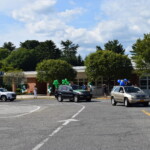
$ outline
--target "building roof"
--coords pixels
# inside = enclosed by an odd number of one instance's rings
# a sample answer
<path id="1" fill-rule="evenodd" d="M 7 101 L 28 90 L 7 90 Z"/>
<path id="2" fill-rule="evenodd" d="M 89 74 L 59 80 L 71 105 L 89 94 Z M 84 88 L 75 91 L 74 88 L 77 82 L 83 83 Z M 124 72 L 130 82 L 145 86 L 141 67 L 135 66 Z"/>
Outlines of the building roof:
<path id="1" fill-rule="evenodd" d="M 24 72 L 25 76 L 25 77 L 32 78 L 37 76 L 37 72 L 35 71 L 26 71 Z M 85 72 L 85 68 L 87 67 L 84 66 L 76 66 L 72 68 L 74 69 L 78 72 Z"/>

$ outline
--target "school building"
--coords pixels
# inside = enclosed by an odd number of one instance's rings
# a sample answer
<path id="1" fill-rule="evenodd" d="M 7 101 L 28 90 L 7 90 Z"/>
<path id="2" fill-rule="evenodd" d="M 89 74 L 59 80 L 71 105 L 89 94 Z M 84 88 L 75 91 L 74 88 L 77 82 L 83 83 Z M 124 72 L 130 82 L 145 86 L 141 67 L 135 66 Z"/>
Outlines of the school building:
<path id="1" fill-rule="evenodd" d="M 38 94 L 47 94 L 47 83 L 41 82 L 40 83 L 37 79 L 37 72 L 35 71 L 28 71 L 24 72 L 24 73 L 27 80 L 27 93 L 32 93 L 33 91 L 34 86 L 36 85 L 38 89 Z M 146 75 L 140 78 L 137 75 L 133 74 L 130 80 L 133 84 L 138 86 L 142 88 L 146 93 L 150 93 L 150 76 Z M 87 76 L 85 72 L 85 66 L 75 66 L 77 67 L 72 67 L 77 71 L 77 75 L 74 81 L 73 80 L 74 84 L 82 85 L 83 84 L 88 84 L 88 81 Z M 99 96 L 103 94 L 102 90 L 102 86 L 103 84 L 107 84 L 107 79 L 106 81 L 105 77 L 103 77 L 98 81 L 93 82 L 93 87 L 92 85 L 93 90 L 93 94 Z M 111 82 L 110 89 L 115 85 L 117 84 L 117 81 L 112 80 Z"/>

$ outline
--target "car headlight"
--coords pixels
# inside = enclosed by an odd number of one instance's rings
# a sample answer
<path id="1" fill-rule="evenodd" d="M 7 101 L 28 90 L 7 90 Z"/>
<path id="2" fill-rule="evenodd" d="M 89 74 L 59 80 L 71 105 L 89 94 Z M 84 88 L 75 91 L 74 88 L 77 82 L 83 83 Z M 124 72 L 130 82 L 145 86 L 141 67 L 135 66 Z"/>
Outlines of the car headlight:
<path id="1" fill-rule="evenodd" d="M 148 99 L 150 97 L 147 95 L 144 97 Z"/>
<path id="2" fill-rule="evenodd" d="M 83 95 L 84 94 L 80 92 L 79 95 Z"/>
<path id="3" fill-rule="evenodd" d="M 135 96 L 131 96 L 131 99 L 135 99 L 136 97 Z"/>

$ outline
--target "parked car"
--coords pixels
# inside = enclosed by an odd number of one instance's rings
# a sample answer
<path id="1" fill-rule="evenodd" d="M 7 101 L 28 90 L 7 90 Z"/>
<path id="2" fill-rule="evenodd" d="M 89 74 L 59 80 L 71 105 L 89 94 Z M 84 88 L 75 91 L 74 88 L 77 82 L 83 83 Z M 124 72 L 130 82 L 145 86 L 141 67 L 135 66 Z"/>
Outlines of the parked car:
<path id="1" fill-rule="evenodd" d="M 114 107 L 117 103 L 125 103 L 123 104 L 127 107 L 131 105 L 132 104 L 137 103 L 141 103 L 145 105 L 146 106 L 148 106 L 150 101 L 150 99 L 149 95 L 148 95 L 142 90 L 138 87 L 134 86 L 114 86 L 111 92 L 111 103 Z"/>
<path id="2" fill-rule="evenodd" d="M 0 99 L 3 101 L 8 101 L 6 100 L 14 101 L 16 98 L 16 93 L 15 92 L 7 91 L 8 90 L 4 88 L 0 88 Z"/>
<path id="3" fill-rule="evenodd" d="M 76 85 L 71 86 L 67 85 L 60 85 L 58 89 L 55 93 L 55 96 L 59 102 L 61 102 L 65 99 L 69 99 L 70 101 L 79 102 L 77 101 L 82 100 L 91 101 L 92 95 L 90 92 L 91 91 L 83 90 L 82 90 L 80 86 Z"/>

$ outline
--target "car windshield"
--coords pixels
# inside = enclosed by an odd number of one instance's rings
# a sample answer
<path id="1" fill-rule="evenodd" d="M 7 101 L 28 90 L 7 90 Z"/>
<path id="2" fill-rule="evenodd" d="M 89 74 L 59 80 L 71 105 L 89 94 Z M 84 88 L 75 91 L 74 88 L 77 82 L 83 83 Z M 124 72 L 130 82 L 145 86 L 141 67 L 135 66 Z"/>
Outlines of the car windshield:
<path id="1" fill-rule="evenodd" d="M 138 89 L 140 88 L 134 87 L 124 87 L 125 91 L 128 93 L 136 93 L 142 90 Z"/>
<path id="2" fill-rule="evenodd" d="M 4 88 L 0 88 L 0 91 L 3 92 L 7 92 L 7 89 Z"/>
<path id="3" fill-rule="evenodd" d="M 74 90 L 78 90 L 83 88 L 82 87 L 78 85 L 72 85 L 72 89 Z"/>

